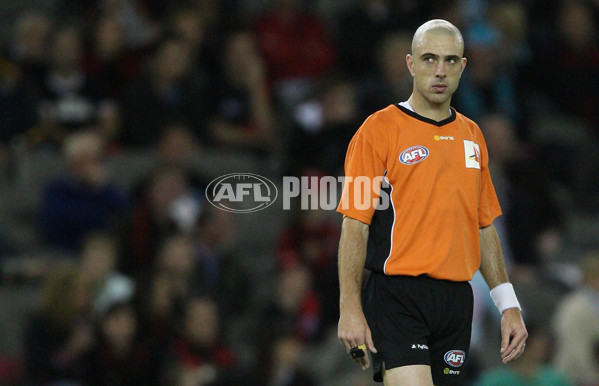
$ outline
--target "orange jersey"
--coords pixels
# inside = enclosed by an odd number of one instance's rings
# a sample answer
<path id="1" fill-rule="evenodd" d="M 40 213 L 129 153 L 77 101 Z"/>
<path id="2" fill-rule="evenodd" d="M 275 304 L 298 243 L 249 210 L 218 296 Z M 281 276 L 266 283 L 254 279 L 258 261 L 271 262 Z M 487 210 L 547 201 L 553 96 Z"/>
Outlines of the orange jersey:
<path id="1" fill-rule="evenodd" d="M 365 268 L 391 275 L 405 275 L 416 276 L 424 274 L 434 278 L 461 281 L 470 280 L 480 265 L 479 228 L 489 226 L 501 212 L 488 169 L 488 155 L 486 145 L 480 129 L 474 122 L 452 109 L 450 118 L 437 122 L 421 116 L 399 105 L 392 105 L 370 116 L 357 131 L 349 145 L 345 162 L 346 178 L 362 176 L 372 179 L 378 177 L 378 186 L 373 187 L 375 200 L 379 205 L 383 203 L 383 193 L 389 198 L 387 208 L 355 204 L 360 188 L 350 180 L 345 182 L 341 201 L 337 210 L 342 214 L 370 225 Z M 380 183 L 380 176 L 384 176 L 384 183 Z"/>

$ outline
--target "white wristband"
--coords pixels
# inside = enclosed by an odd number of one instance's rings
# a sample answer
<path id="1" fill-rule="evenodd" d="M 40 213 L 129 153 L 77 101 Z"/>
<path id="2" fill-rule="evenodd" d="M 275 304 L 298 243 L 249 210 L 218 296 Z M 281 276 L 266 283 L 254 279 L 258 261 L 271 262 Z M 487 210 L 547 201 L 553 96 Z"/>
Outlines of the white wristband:
<path id="1" fill-rule="evenodd" d="M 503 283 L 491 289 L 490 294 L 501 315 L 506 309 L 513 308 L 517 308 L 521 311 L 521 307 L 518 301 L 512 285 L 511 283 Z"/>

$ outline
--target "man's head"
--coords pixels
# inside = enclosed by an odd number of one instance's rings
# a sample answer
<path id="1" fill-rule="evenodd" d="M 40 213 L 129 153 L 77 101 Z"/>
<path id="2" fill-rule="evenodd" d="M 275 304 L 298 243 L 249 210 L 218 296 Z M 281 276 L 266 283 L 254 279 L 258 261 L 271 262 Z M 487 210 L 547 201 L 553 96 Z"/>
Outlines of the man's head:
<path id="1" fill-rule="evenodd" d="M 464 51 L 464 42 L 460 31 L 452 24 L 444 20 L 436 19 L 425 23 L 416 30 L 412 42 L 412 53 L 407 55 L 406 59 L 409 70 L 414 79 L 413 96 L 418 101 L 427 103 L 434 106 L 449 105 L 450 99 L 458 86 L 460 78 L 466 64 L 466 59 L 463 55 Z"/>
<path id="2" fill-rule="evenodd" d="M 107 180 L 107 174 L 103 160 L 104 152 L 104 141 L 97 133 L 89 130 L 76 132 L 68 136 L 65 140 L 63 145 L 64 149 L 64 155 L 69 165 L 73 177 L 78 181 L 84 184 L 92 186 L 102 186 Z"/>

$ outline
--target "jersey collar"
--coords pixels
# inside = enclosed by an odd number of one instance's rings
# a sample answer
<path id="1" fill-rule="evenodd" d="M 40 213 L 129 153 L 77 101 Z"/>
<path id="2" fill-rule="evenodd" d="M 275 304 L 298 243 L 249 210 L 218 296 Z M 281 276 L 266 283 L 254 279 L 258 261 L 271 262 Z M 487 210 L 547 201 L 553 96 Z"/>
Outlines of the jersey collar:
<path id="1" fill-rule="evenodd" d="M 448 124 L 452 122 L 456 119 L 457 114 L 454 108 L 450 106 L 451 116 L 441 121 L 436 121 L 432 119 L 422 116 L 417 113 L 406 108 L 398 103 L 399 104 L 395 104 L 396 107 L 406 114 L 414 118 L 427 123 L 440 127 L 444 125 Z"/>

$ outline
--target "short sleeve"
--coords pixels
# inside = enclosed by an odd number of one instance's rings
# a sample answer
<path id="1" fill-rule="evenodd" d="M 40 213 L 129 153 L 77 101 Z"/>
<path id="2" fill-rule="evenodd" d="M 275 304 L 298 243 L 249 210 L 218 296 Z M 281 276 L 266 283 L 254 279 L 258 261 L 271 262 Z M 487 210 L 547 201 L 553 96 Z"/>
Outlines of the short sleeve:
<path id="1" fill-rule="evenodd" d="M 343 191 L 337 211 L 344 215 L 355 219 L 370 225 L 371 220 L 375 210 L 378 201 L 382 178 L 385 172 L 385 165 L 379 153 L 372 145 L 372 140 L 368 139 L 363 126 L 355 135 L 352 139 L 348 147 L 345 162 L 345 179 L 343 187 Z"/>
<path id="2" fill-rule="evenodd" d="M 486 145 L 482 136 L 480 133 L 481 140 L 480 143 L 482 156 L 481 175 L 481 190 L 478 210 L 479 228 L 483 228 L 492 224 L 495 218 L 496 218 L 502 214 L 500 206 L 492 181 L 488 165 L 488 153 Z"/>

